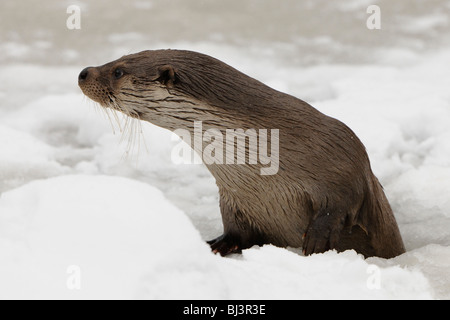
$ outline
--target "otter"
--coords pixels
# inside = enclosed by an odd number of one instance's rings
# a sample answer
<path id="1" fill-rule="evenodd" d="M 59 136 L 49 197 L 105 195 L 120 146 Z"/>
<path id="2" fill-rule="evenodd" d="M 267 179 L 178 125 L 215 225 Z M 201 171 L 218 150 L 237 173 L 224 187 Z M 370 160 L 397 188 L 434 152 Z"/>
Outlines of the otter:
<path id="1" fill-rule="evenodd" d="M 173 131 L 181 128 L 194 134 L 194 122 L 201 121 L 204 130 L 213 129 L 224 132 L 228 129 L 240 128 L 244 130 L 252 128 L 279 129 L 279 166 L 276 174 L 260 175 L 261 163 L 251 164 L 205 164 L 217 182 L 220 198 L 219 202 L 224 231 L 222 235 L 208 242 L 213 252 L 224 256 L 256 245 L 271 244 L 276 246 L 302 248 L 305 256 L 333 249 L 339 252 L 352 249 L 366 257 L 391 258 L 406 252 L 395 217 L 381 185 L 373 173 L 365 147 L 352 130 L 343 123 L 322 113 L 304 101 L 273 89 L 213 57 L 196 52 L 180 50 L 150 50 L 128 55 L 98 67 L 87 67 L 79 73 L 78 82 L 83 93 L 103 107 L 117 110 L 127 115 Z M 202 152 L 197 146 L 195 152 Z"/>

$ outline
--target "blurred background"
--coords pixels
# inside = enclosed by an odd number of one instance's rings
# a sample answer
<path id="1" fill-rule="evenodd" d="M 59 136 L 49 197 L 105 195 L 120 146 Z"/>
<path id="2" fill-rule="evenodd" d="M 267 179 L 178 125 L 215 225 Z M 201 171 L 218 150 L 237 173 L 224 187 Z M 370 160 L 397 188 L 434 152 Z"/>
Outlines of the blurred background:
<path id="1" fill-rule="evenodd" d="M 442 46 L 449 42 L 448 27 L 449 0 L 429 0 L 425 2 L 418 0 L 395 1 L 383 0 L 343 0 L 339 1 L 311 0 L 285 0 L 281 1 L 265 0 L 230 0 L 224 1 L 202 0 L 154 0 L 150 1 L 138 0 L 125 1 L 115 0 L 80 1 L 50 0 L 44 2 L 35 0 L 3 0 L 0 5 L 1 14 L 0 27 L 0 63 L 24 62 L 54 65 L 67 64 L 86 64 L 100 62 L 118 55 L 145 49 L 165 47 L 182 47 L 204 44 L 237 47 L 243 54 L 257 58 L 264 56 L 275 59 L 275 63 L 306 65 L 329 62 L 337 63 L 390 62 L 377 55 L 384 50 L 397 51 L 399 60 L 403 54 L 408 58 Z M 381 7 L 381 29 L 372 31 L 366 28 L 366 20 L 370 15 L 366 11 L 370 4 Z M 81 10 L 81 30 L 70 30 L 65 26 L 69 15 L 65 10 L 71 5 L 78 5 Z"/>

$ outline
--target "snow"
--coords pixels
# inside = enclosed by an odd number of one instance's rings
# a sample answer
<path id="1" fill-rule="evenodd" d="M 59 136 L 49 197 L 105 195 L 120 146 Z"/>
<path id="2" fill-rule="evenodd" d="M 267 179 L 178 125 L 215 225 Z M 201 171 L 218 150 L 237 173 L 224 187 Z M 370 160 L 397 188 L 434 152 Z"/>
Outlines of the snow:
<path id="1" fill-rule="evenodd" d="M 193 299 L 197 298 L 220 299 L 274 299 L 331 298 L 431 298 L 428 280 L 418 271 L 395 266 L 383 267 L 380 271 L 380 288 L 371 289 L 367 284 L 370 264 L 353 251 L 341 253 L 329 252 L 308 257 L 301 256 L 299 250 L 291 251 L 269 245 L 244 251 L 242 256 L 236 255 L 230 258 L 214 256 L 186 215 L 167 200 L 159 190 L 149 185 L 126 178 L 81 174 L 63 176 L 32 182 L 20 188 L 4 193 L 0 201 L 1 221 L 1 256 L 0 279 L 2 286 L 0 298 L 89 299 L 148 298 Z M 72 290 L 67 283 L 74 265 L 80 271 L 80 287 Z"/>
<path id="2" fill-rule="evenodd" d="M 288 36 L 294 27 L 289 27 L 281 34 L 274 32 L 246 46 L 238 46 L 247 35 L 259 31 L 250 22 L 241 39 L 231 25 L 230 34 L 216 32 L 229 25 L 215 21 L 212 40 L 194 40 L 183 33 L 186 39 L 162 42 L 132 28 L 108 33 L 100 39 L 92 28 L 93 38 L 43 26 L 34 39 L 25 42 L 18 31 L 0 32 L 3 54 L 0 62 L 0 299 L 24 298 L 29 299 L 391 299 L 450 299 L 450 75 L 446 66 L 450 65 L 450 47 L 446 43 L 438 45 L 421 37 L 430 30 L 436 35 L 447 26 L 440 12 L 418 16 L 404 6 L 402 16 L 391 21 L 408 21 L 398 31 L 384 19 L 381 28 L 399 37 L 398 46 L 386 39 L 388 45 L 372 46 L 353 27 L 355 43 L 348 43 L 341 33 Z M 305 257 L 298 248 L 279 248 L 269 245 L 247 249 L 241 254 L 222 258 L 211 253 L 205 242 L 222 234 L 217 185 L 203 165 L 176 165 L 171 160 L 171 152 L 176 143 L 169 132 L 150 124 L 127 120 L 101 109 L 82 95 L 77 85 L 77 76 L 86 65 L 78 60 L 94 65 L 143 49 L 169 47 L 196 50 L 216 57 L 273 87 L 306 100 L 321 111 L 344 122 L 352 128 L 366 146 L 374 172 L 382 183 L 395 213 L 407 250 L 405 254 L 389 260 L 374 258 L 365 259 L 353 251 L 339 253 L 332 251 Z M 352 2 L 337 5 L 347 15 L 358 11 L 364 17 L 366 5 Z M 270 19 L 270 12 L 256 6 L 252 10 Z M 183 16 L 197 16 L 179 2 Z M 143 10 L 163 10 L 156 1 Z M 335 29 L 331 20 L 322 22 L 326 31 Z M 79 50 L 80 41 L 90 41 L 87 51 Z M 158 30 L 175 37 L 178 29 Z M 357 52 L 354 57 L 342 58 L 346 50 Z M 102 4 L 89 4 L 93 13 Z M 428 44 L 431 49 L 426 51 L 415 50 Z M 6 28 L 14 23 L 5 17 Z M 86 16 L 84 28 L 90 27 Z M 142 9 L 141 0 L 134 3 Z"/>

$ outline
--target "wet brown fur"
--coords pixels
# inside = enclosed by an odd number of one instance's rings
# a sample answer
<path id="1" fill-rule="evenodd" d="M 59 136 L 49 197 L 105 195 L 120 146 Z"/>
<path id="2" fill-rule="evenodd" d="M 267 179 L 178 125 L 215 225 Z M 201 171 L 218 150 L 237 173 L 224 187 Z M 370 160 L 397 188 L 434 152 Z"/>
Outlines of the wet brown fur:
<path id="1" fill-rule="evenodd" d="M 260 175 L 259 165 L 207 165 L 219 186 L 220 206 L 225 234 L 209 242 L 213 250 L 223 255 L 256 245 L 271 243 L 278 246 L 302 247 L 305 254 L 319 253 L 331 249 L 343 250 L 353 249 L 367 257 L 374 256 L 389 258 L 399 255 L 405 251 L 399 230 L 391 208 L 380 184 L 372 172 L 367 154 L 363 145 L 353 132 L 343 123 L 320 112 L 302 100 L 275 90 L 216 59 L 196 52 L 173 50 L 155 50 L 129 55 L 102 66 L 83 70 L 79 80 L 80 87 L 86 95 L 103 106 L 116 109 L 136 118 L 150 122 L 170 130 L 182 128 L 193 131 L 193 121 L 203 121 L 203 130 L 214 128 L 221 130 L 241 128 L 245 130 L 253 128 L 279 129 L 279 169 L 276 175 Z"/>

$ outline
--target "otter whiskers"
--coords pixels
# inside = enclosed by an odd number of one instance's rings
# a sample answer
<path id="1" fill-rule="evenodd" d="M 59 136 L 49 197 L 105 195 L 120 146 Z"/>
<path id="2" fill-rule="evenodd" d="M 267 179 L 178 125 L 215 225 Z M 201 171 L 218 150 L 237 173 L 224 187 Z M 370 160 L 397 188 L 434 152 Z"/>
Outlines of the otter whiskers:
<path id="1" fill-rule="evenodd" d="M 99 109 L 108 120 L 111 126 L 112 132 L 115 136 L 118 131 L 120 134 L 119 144 L 122 144 L 126 141 L 125 149 L 121 159 L 125 161 L 132 157 L 131 160 L 135 160 L 136 167 L 138 164 L 139 158 L 141 154 L 142 144 L 147 153 L 149 153 L 143 130 L 141 121 L 137 115 L 132 116 L 132 111 L 130 112 L 127 108 L 123 108 L 118 105 L 113 97 L 111 97 L 110 102 L 104 106 L 99 103 L 93 103 L 94 109 L 97 113 Z M 136 148 L 138 152 L 135 152 Z M 133 159 L 134 155 L 136 159 Z"/>

